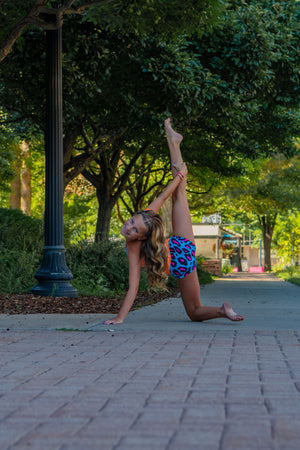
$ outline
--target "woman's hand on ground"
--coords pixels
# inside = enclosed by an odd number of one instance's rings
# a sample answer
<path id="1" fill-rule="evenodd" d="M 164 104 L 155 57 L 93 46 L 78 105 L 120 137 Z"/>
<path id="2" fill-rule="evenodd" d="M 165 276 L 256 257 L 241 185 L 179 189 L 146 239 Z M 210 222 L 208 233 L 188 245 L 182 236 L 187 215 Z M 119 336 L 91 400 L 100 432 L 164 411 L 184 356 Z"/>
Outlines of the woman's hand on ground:
<path id="1" fill-rule="evenodd" d="M 119 324 L 123 323 L 123 320 L 116 318 L 115 319 L 111 319 L 104 322 L 103 323 L 103 324 L 107 325 L 114 324 L 112 325 Z"/>

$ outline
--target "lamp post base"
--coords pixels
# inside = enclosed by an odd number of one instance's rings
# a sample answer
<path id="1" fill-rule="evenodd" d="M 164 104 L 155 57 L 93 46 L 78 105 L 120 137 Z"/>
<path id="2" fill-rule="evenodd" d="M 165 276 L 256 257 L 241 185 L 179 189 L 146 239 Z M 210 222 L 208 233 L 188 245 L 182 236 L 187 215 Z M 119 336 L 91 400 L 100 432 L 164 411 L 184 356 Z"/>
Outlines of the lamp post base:
<path id="1" fill-rule="evenodd" d="M 58 297 L 77 297 L 78 295 L 77 291 L 69 282 L 59 281 L 52 281 L 45 282 L 47 281 L 42 281 L 30 291 L 35 296 Z"/>
<path id="2" fill-rule="evenodd" d="M 44 247 L 44 254 L 42 264 L 34 277 L 39 281 L 38 285 L 31 290 L 32 294 L 39 296 L 66 297 L 77 297 L 77 290 L 70 284 L 70 280 L 74 277 L 68 268 L 65 261 L 65 250 L 64 246 L 49 247 Z"/>

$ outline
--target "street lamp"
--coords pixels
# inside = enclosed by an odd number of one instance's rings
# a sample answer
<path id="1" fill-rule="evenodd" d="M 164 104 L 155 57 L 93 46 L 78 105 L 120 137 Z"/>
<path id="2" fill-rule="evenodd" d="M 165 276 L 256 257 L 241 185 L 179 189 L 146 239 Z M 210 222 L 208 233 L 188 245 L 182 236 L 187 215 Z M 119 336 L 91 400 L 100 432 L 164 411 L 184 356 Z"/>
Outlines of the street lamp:
<path id="1" fill-rule="evenodd" d="M 32 293 L 39 296 L 68 297 L 77 297 L 77 290 L 69 283 L 73 276 L 66 264 L 63 231 L 63 140 L 62 117 L 62 23 L 57 29 L 51 29 L 46 31 L 47 46 L 46 55 L 46 126 L 45 141 L 46 173 L 45 210 L 44 224 L 45 234 L 45 245 L 43 251 L 43 258 L 41 266 L 35 276 L 38 281 L 38 285 L 32 289 Z"/>

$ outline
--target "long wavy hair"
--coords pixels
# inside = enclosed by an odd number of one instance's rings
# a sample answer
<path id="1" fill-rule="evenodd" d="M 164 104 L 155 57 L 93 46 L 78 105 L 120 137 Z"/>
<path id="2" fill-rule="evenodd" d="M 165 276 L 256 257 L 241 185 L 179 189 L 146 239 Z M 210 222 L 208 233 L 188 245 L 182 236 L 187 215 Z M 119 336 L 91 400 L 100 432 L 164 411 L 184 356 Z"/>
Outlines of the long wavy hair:
<path id="1" fill-rule="evenodd" d="M 149 284 L 155 287 L 162 286 L 162 281 L 167 278 L 167 276 L 164 271 L 168 260 L 168 251 L 165 244 L 166 239 L 162 219 L 160 215 L 151 210 L 143 210 L 134 214 L 137 215 L 141 215 L 148 230 L 146 234 L 146 239 L 142 241 L 141 254 L 141 258 L 144 258 L 146 269 L 147 267 Z"/>

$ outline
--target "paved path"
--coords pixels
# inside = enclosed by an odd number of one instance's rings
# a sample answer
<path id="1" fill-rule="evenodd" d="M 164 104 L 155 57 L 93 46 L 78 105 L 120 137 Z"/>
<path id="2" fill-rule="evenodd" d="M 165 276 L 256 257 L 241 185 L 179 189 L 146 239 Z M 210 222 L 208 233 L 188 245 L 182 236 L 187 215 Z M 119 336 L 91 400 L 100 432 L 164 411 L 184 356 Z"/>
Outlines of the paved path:
<path id="1" fill-rule="evenodd" d="M 7 449 L 81 449 L 140 449 L 179 449 L 227 450 L 238 449 L 299 449 L 300 429 L 300 288 L 265 274 L 236 274 L 218 281 L 202 290 L 202 303 L 213 305 L 229 300 L 237 311 L 246 316 L 244 323 L 236 323 L 221 319 L 203 323 L 191 323 L 186 317 L 179 298 L 173 299 L 130 313 L 127 321 L 119 327 L 102 325 L 105 315 L 0 316 L 0 449 Z M 74 331 L 57 331 L 62 328 Z"/>

